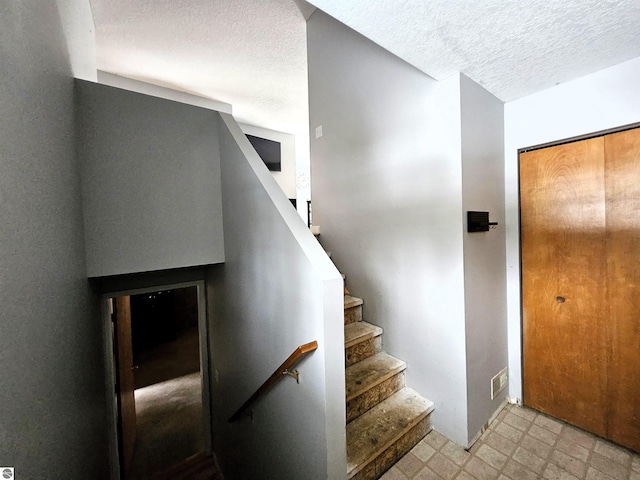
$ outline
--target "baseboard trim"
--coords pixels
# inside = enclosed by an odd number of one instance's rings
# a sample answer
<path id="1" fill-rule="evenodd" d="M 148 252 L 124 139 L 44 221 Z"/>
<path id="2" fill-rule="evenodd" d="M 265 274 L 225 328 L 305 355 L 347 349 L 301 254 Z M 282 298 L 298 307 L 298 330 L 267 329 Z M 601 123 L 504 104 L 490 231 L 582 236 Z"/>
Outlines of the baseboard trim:
<path id="1" fill-rule="evenodd" d="M 467 451 L 472 448 L 475 443 L 489 427 L 490 424 L 496 419 L 499 414 L 508 403 L 512 403 L 510 398 L 506 397 L 500 404 L 498 408 L 494 412 L 489 419 L 483 426 L 480 431 L 476 434 L 465 449 Z"/>

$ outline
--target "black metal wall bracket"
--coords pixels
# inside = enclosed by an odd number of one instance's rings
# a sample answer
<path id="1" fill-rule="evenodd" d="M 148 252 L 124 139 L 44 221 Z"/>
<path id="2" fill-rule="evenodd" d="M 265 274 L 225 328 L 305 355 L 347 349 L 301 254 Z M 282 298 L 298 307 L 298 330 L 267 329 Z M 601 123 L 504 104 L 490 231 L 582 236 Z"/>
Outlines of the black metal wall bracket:
<path id="1" fill-rule="evenodd" d="M 467 231 L 471 233 L 480 232 L 484 232 L 494 228 L 498 225 L 498 222 L 489 222 L 489 212 L 471 211 L 467 211 Z"/>

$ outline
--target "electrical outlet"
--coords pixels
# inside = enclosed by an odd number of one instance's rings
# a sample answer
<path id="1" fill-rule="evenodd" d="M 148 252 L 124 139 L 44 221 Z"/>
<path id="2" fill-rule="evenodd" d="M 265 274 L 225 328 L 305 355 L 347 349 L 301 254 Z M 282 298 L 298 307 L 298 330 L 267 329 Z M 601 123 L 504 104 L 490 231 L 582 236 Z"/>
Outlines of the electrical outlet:
<path id="1" fill-rule="evenodd" d="M 507 386 L 508 382 L 508 368 L 506 367 L 491 379 L 491 398 L 492 400 Z"/>

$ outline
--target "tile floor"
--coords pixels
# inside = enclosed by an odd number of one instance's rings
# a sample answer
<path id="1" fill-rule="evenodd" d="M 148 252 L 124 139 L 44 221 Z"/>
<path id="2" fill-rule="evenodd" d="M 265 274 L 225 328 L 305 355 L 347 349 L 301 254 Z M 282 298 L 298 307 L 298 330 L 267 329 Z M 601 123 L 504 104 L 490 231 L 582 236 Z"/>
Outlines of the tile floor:
<path id="1" fill-rule="evenodd" d="M 383 476 L 382 480 L 430 479 L 439 480 L 532 480 L 536 479 L 559 480 L 640 480 L 640 455 L 530 409 L 508 404 L 468 452 L 454 444 L 434 430 Z"/>

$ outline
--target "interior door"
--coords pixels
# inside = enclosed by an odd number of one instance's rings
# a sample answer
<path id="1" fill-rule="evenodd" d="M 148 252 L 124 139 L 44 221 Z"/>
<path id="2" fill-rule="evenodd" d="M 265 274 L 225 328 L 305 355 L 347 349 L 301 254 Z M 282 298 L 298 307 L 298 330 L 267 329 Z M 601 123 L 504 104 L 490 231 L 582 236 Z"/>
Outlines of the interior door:
<path id="1" fill-rule="evenodd" d="M 637 318 L 640 271 L 636 263 L 640 257 L 640 157 L 640 129 L 524 153 L 520 157 L 524 401 L 527 405 L 636 450 L 640 450 L 640 413 L 637 408 L 640 389 L 637 379 L 640 372 L 640 323 Z"/>
<path id="2" fill-rule="evenodd" d="M 521 186 L 521 230 L 522 256 L 524 401 L 526 405 L 600 435 L 606 435 L 606 394 L 604 386 L 606 380 L 605 353 L 602 349 L 606 332 L 600 314 L 606 283 L 605 242 L 605 212 L 603 138 L 589 140 L 523 153 L 520 158 Z"/>
<path id="3" fill-rule="evenodd" d="M 133 354 L 131 330 L 131 320 L 130 299 L 129 295 L 115 298 L 114 307 L 114 326 L 117 370 L 117 385 L 119 432 L 120 456 L 122 477 L 127 478 L 133 454 L 136 437 L 135 387 L 133 365 Z"/>
<path id="4" fill-rule="evenodd" d="M 607 437 L 640 452 L 640 164 L 640 129 L 636 129 L 605 136 L 607 227 L 608 277 L 607 314 L 611 325 L 610 334 L 611 346 L 609 368 L 608 398 L 610 405 Z"/>

